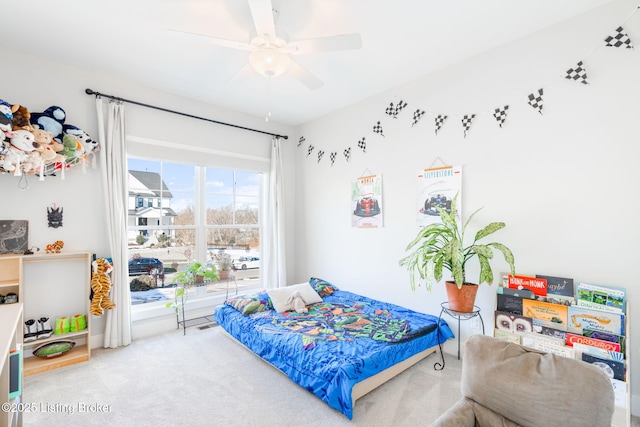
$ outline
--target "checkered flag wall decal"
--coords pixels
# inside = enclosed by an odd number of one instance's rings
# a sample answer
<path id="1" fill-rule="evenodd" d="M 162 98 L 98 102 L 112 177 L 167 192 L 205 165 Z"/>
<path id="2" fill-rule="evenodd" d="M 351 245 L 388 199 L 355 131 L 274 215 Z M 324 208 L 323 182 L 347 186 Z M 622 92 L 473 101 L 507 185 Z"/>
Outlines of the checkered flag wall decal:
<path id="1" fill-rule="evenodd" d="M 330 154 L 330 158 L 331 166 L 333 166 L 337 155 L 337 152 L 331 152 Z"/>
<path id="2" fill-rule="evenodd" d="M 495 109 L 493 114 L 498 123 L 501 128 L 506 120 L 507 115 L 507 111 L 509 107 L 508 105 L 504 106 L 505 107 Z"/>
<path id="3" fill-rule="evenodd" d="M 385 114 L 386 114 L 390 116 L 394 116 L 396 113 L 396 109 L 394 106 L 393 102 L 391 102 L 389 106 L 385 109 Z"/>
<path id="4" fill-rule="evenodd" d="M 541 115 L 542 114 L 543 102 L 543 90 L 542 88 L 538 90 L 538 91 L 528 95 L 528 104 L 538 111 Z"/>
<path id="5" fill-rule="evenodd" d="M 392 101 L 390 104 L 385 110 L 385 113 L 390 116 L 396 119 L 398 114 L 407 106 L 407 103 L 401 100 L 400 100 L 398 104 L 394 106 L 394 104 Z"/>
<path id="6" fill-rule="evenodd" d="M 302 136 L 299 139 L 299 141 L 297 145 L 299 147 L 304 141 L 305 143 L 305 138 L 306 137 Z"/>
<path id="7" fill-rule="evenodd" d="M 357 144 L 360 149 L 362 149 L 362 151 L 366 153 L 366 141 L 364 136 L 361 140 L 359 140 Z"/>
<path id="8" fill-rule="evenodd" d="M 373 127 L 373 132 L 376 133 L 377 133 L 384 137 L 382 126 L 380 121 L 378 121 Z"/>
<path id="9" fill-rule="evenodd" d="M 313 145 L 309 145 L 307 152 L 307 157 L 313 152 L 314 148 L 314 146 Z"/>
<path id="10" fill-rule="evenodd" d="M 471 126 L 473 120 L 475 116 L 475 114 L 470 114 L 472 115 L 464 115 L 462 119 L 462 124 L 464 133 L 464 137 L 466 137 L 467 133 Z"/>
<path id="11" fill-rule="evenodd" d="M 349 162 L 350 158 L 351 151 L 351 147 L 347 147 L 343 152 L 343 156 L 344 155 L 346 161 Z"/>
<path id="12" fill-rule="evenodd" d="M 574 68 L 570 68 L 566 73 L 565 78 L 576 81 L 579 81 L 584 84 L 588 84 L 586 70 L 583 65 L 583 61 L 579 61 Z"/>
<path id="13" fill-rule="evenodd" d="M 317 159 L 318 163 L 320 162 L 324 154 L 324 151 L 323 150 L 319 150 L 317 154 Z"/>
<path id="14" fill-rule="evenodd" d="M 413 113 L 412 127 L 416 125 L 425 113 L 425 111 L 418 109 Z"/>
<path id="15" fill-rule="evenodd" d="M 393 118 L 397 118 L 397 116 L 407 105 L 407 103 L 401 100 L 397 105 L 396 108 Z"/>
<path id="16" fill-rule="evenodd" d="M 437 135 L 439 131 L 443 125 L 448 116 L 444 115 L 437 115 L 435 119 L 435 134 Z"/>
<path id="17" fill-rule="evenodd" d="M 624 47 L 630 49 L 634 48 L 627 34 L 623 31 L 622 25 L 615 30 L 614 34 L 608 36 L 605 40 L 606 46 L 613 47 Z"/>

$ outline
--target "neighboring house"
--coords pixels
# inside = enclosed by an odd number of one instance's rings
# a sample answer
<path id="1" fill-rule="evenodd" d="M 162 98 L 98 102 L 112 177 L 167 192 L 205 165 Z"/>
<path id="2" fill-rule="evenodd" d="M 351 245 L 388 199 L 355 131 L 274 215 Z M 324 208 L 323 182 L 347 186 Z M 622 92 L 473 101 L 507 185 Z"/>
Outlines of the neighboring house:
<path id="1" fill-rule="evenodd" d="M 170 206 L 173 196 L 158 173 L 152 172 L 129 170 L 128 223 L 128 227 L 149 227 L 153 229 L 141 229 L 128 232 L 128 239 L 130 243 L 135 243 L 137 235 L 143 234 L 151 243 L 156 243 L 158 235 L 165 233 L 171 238 L 172 229 L 165 230 L 154 228 L 159 226 L 172 225 L 176 214 Z"/>

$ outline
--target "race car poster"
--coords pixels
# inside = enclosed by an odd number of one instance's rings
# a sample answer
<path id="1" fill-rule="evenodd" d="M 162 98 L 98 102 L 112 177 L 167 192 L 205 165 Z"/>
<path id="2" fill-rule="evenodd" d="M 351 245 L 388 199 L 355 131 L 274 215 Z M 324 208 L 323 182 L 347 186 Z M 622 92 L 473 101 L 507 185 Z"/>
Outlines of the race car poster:
<path id="1" fill-rule="evenodd" d="M 352 181 L 352 227 L 363 228 L 374 228 L 383 226 L 382 203 L 382 177 L 379 175 L 366 176 L 360 177 Z"/>
<path id="2" fill-rule="evenodd" d="M 416 209 L 417 227 L 422 228 L 431 224 L 440 222 L 439 213 L 436 207 L 440 207 L 450 213 L 452 201 L 456 194 L 460 193 L 457 200 L 457 219 L 460 223 L 460 212 L 462 212 L 461 194 L 462 176 L 462 168 L 459 164 L 458 166 L 448 166 L 426 169 L 418 172 L 417 177 L 418 188 L 417 192 Z"/>

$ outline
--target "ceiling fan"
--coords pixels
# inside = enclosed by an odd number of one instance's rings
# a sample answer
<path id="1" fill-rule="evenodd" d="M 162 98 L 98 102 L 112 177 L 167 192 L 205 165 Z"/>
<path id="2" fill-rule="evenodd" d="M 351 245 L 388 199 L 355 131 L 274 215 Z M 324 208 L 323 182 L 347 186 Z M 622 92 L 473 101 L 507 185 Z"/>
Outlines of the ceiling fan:
<path id="1" fill-rule="evenodd" d="M 249 51 L 249 63 L 237 74 L 242 74 L 251 68 L 265 77 L 272 78 L 287 72 L 312 90 L 317 90 L 324 83 L 291 58 L 292 55 L 301 55 L 344 50 L 352 50 L 361 48 L 362 43 L 360 34 L 349 34 L 290 41 L 286 33 L 275 25 L 279 12 L 272 7 L 272 0 L 248 0 L 254 27 L 250 34 L 249 42 L 234 41 L 206 35 L 176 30 L 167 30 L 172 33 L 192 38 L 202 38 L 211 43 L 218 46 Z"/>

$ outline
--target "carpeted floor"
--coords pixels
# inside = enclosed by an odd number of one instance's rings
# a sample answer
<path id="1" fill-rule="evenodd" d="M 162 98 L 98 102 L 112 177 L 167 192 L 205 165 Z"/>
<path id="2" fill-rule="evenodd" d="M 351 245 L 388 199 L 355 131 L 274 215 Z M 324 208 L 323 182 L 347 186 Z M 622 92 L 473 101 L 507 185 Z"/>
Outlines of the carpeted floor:
<path id="1" fill-rule="evenodd" d="M 95 349 L 89 362 L 71 366 L 25 378 L 23 389 L 25 406 L 24 421 L 25 426 L 159 426 L 333 426 L 426 426 L 460 399 L 461 362 L 454 356 L 446 354 L 446 368 L 441 371 L 434 370 L 434 363 L 440 361 L 440 354 L 433 354 L 356 402 L 353 419 L 349 420 L 230 339 L 216 326 L 204 329 L 189 328 L 185 337 L 181 330 L 151 338 L 137 340 L 129 346 L 121 349 Z M 633 417 L 632 426 L 640 426 L 637 417 Z"/>
<path id="2" fill-rule="evenodd" d="M 129 346 L 121 349 L 95 349 L 89 362 L 26 377 L 24 383 L 24 401 L 28 406 L 24 418 L 24 426 L 54 425 L 59 426 L 268 426 L 406 426 L 427 425 L 459 399 L 460 362 L 446 354 L 446 368 L 436 372 L 433 367 L 440 355 L 432 355 L 358 401 L 351 421 L 290 380 L 286 376 L 257 358 L 222 333 L 219 327 L 201 329 L 192 326 L 183 337 L 182 330 L 151 338 L 137 340 Z"/>

